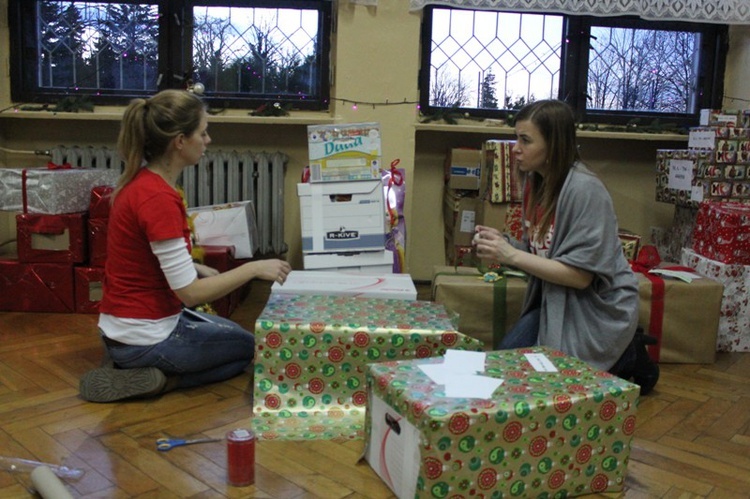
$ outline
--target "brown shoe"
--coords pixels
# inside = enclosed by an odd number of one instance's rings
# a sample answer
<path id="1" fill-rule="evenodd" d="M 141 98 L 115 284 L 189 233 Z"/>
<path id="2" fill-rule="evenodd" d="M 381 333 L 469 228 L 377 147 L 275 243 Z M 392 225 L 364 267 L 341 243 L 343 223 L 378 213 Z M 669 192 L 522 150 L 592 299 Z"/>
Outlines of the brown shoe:
<path id="1" fill-rule="evenodd" d="M 79 383 L 79 390 L 81 397 L 85 400 L 92 402 L 104 403 L 133 398 L 143 398 L 156 396 L 163 392 L 167 381 L 166 376 L 156 367 L 124 369 L 116 369 L 108 367 L 94 369 L 84 374 Z"/>

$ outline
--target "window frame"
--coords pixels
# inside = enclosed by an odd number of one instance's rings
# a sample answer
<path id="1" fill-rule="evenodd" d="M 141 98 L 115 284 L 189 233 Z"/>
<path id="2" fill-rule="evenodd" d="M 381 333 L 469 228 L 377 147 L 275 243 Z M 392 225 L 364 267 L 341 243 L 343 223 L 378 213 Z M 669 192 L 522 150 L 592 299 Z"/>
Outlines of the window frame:
<path id="1" fill-rule="evenodd" d="M 609 17 L 577 16 L 545 12 L 545 14 L 558 15 L 563 18 L 559 81 L 557 98 L 568 102 L 573 108 L 579 121 L 583 123 L 623 125 L 629 124 L 650 125 L 656 121 L 685 128 L 698 125 L 701 109 L 720 109 L 722 104 L 728 42 L 728 25 L 704 24 L 681 22 L 660 22 L 648 21 L 632 16 Z M 697 78 L 698 83 L 701 87 L 696 93 L 698 97 L 695 113 L 669 113 L 634 111 L 595 110 L 586 108 L 589 49 L 588 41 L 593 27 L 617 27 L 662 30 L 692 31 L 701 33 L 700 62 Z M 424 10 L 421 28 L 421 50 L 419 78 L 419 101 L 421 112 L 425 115 L 439 115 L 452 110 L 479 118 L 509 119 L 515 111 L 507 109 L 455 108 L 438 107 L 430 104 L 430 89 L 433 9 L 447 9 L 451 7 L 426 6 Z"/>
<path id="2" fill-rule="evenodd" d="M 97 3 L 144 4 L 156 4 L 159 11 L 158 71 L 161 76 L 156 90 L 104 89 L 77 92 L 67 89 L 46 89 L 38 86 L 36 78 L 38 67 L 36 37 L 36 10 L 37 0 L 9 0 L 10 64 L 11 98 L 13 102 L 37 104 L 50 104 L 72 96 L 87 96 L 94 105 L 125 105 L 133 98 L 150 96 L 157 91 L 169 88 L 186 88 L 192 68 L 192 36 L 181 37 L 183 29 L 192 27 L 192 12 L 194 6 L 207 6 L 212 7 L 303 8 L 319 11 L 318 30 L 319 48 L 316 61 L 318 72 L 319 95 L 312 98 L 300 99 L 292 95 L 254 94 L 235 92 L 208 92 L 202 97 L 211 108 L 230 108 L 255 109 L 270 102 L 277 102 L 286 107 L 303 110 L 325 110 L 329 108 L 330 92 L 330 61 L 332 29 L 332 2 L 328 0 L 157 0 L 148 1 L 128 0 L 90 0 Z"/>

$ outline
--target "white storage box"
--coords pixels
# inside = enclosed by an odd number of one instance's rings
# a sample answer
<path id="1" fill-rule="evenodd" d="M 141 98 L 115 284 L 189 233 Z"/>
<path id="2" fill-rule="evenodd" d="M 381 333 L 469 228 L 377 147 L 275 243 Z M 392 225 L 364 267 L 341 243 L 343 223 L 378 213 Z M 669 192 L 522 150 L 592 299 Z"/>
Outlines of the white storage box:
<path id="1" fill-rule="evenodd" d="M 381 250 L 385 248 L 386 228 L 386 213 L 381 180 L 370 181 L 321 183 L 317 184 L 303 183 L 297 184 L 301 215 L 302 249 L 304 253 L 366 251 Z"/>
<path id="2" fill-rule="evenodd" d="M 417 292 L 411 277 L 407 274 L 396 274 L 392 273 L 378 274 L 365 274 L 352 272 L 306 271 L 295 270 L 289 274 L 285 283 L 281 286 L 278 282 L 274 283 L 271 290 L 272 294 L 318 295 L 341 296 L 354 296 L 372 298 L 417 300 Z"/>
<path id="3" fill-rule="evenodd" d="M 381 153 L 381 147 L 380 128 L 378 123 L 356 123 L 336 125 L 308 125 L 308 147 L 310 167 L 310 182 L 352 181 L 380 179 Z"/>
<path id="4" fill-rule="evenodd" d="M 316 270 L 339 271 L 356 272 L 370 274 L 382 274 L 392 272 L 394 263 L 394 254 L 389 250 L 383 250 L 379 251 L 373 251 L 349 253 L 331 253 L 303 254 L 303 263 L 305 270 Z"/>
<path id="5" fill-rule="evenodd" d="M 237 202 L 188 209 L 188 214 L 193 220 L 196 244 L 200 246 L 234 246 L 234 257 L 238 259 L 247 258 L 252 258 L 258 248 L 258 235 L 254 209 L 251 201 Z"/>
<path id="6" fill-rule="evenodd" d="M 118 181 L 120 174 L 119 170 L 113 169 L 72 168 L 68 169 L 51 169 L 45 168 L 0 168 L 0 210 L 44 214 L 65 214 L 83 212 L 88 210 L 91 197 L 91 190 L 98 186 L 114 186 Z M 26 206 L 24 206 L 24 192 L 26 196 Z"/>

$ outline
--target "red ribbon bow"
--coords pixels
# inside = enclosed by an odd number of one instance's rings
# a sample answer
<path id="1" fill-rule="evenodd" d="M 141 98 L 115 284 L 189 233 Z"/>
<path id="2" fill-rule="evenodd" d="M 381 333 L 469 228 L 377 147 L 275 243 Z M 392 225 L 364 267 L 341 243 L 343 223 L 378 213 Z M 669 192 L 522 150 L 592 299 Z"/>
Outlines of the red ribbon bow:
<path id="1" fill-rule="evenodd" d="M 47 169 L 52 170 L 68 169 L 72 169 L 72 165 L 71 164 L 67 162 L 61 165 L 59 164 L 54 163 L 50 161 L 50 162 L 47 163 Z"/>

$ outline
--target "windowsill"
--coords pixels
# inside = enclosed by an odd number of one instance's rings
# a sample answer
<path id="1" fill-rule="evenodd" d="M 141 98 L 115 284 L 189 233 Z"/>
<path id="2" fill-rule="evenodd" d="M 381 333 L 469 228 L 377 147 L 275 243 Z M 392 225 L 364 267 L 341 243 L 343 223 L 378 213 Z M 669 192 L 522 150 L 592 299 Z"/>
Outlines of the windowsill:
<path id="1" fill-rule="evenodd" d="M 325 112 L 299 111 L 293 112 L 288 116 L 252 116 L 248 114 L 249 110 L 225 110 L 218 114 L 210 114 L 209 123 L 242 124 L 251 125 L 260 124 L 297 125 L 326 124 L 335 123 L 335 118 Z M 62 112 L 40 111 L 23 111 L 10 109 L 0 114 L 0 120 L 7 119 L 66 120 L 75 121 L 115 121 L 119 122 L 122 118 L 124 107 L 106 107 L 102 106 L 97 108 L 92 112 Z"/>
<path id="2" fill-rule="evenodd" d="M 495 122 L 486 123 L 474 121 L 466 122 L 460 122 L 454 125 L 441 123 L 415 123 L 415 130 L 419 132 L 426 131 L 431 132 L 446 133 L 488 134 L 502 136 L 515 137 L 515 128 Z M 621 132 L 615 131 L 600 131 L 578 130 L 577 137 L 583 138 L 649 141 L 668 141 L 687 142 L 688 135 L 669 133 Z"/>

